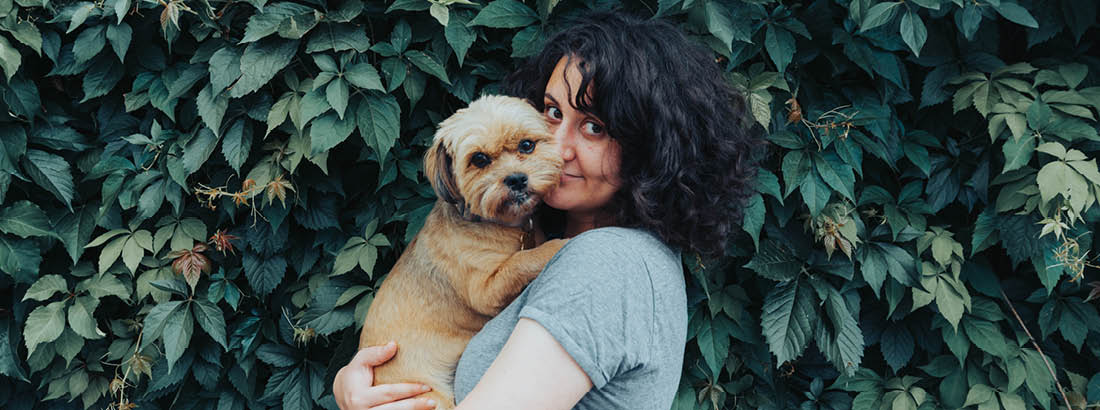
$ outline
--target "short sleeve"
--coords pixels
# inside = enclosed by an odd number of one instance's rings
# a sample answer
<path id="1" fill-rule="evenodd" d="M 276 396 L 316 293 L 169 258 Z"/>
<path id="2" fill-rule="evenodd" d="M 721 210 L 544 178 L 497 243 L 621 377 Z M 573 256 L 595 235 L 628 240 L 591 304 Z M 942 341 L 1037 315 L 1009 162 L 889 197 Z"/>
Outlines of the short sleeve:
<path id="1" fill-rule="evenodd" d="M 518 316 L 534 320 L 547 329 L 587 374 L 598 390 L 614 377 L 644 364 L 652 353 L 655 295 L 654 288 L 646 262 L 646 254 L 672 252 L 647 234 L 625 235 L 631 231 L 597 229 L 577 236 L 564 246 L 527 290 L 527 301 Z M 643 236 L 649 241 L 640 241 L 637 236 Z"/>

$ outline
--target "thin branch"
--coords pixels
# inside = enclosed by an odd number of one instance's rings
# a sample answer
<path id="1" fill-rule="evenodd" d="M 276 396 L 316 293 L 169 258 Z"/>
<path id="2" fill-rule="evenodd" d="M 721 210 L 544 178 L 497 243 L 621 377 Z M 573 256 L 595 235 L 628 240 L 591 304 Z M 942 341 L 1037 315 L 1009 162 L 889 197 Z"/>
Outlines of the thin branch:
<path id="1" fill-rule="evenodd" d="M 1004 291 L 1000 288 L 1000 294 L 1021 327 L 1027 335 L 1033 346 L 1040 354 L 1042 358 L 1058 389 L 1060 394 L 1069 410 L 1073 409 L 1063 387 L 1059 381 L 1053 368 L 1047 357 L 1044 353 L 1016 310 Z"/>

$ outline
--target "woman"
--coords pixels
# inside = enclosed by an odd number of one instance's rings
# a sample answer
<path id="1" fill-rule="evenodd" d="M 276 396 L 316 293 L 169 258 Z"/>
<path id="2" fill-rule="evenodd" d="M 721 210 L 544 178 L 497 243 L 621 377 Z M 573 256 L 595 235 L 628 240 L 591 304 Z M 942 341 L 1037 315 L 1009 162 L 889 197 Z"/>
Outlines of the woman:
<path id="1" fill-rule="evenodd" d="M 744 132 L 743 100 L 725 83 L 711 55 L 668 23 L 602 12 L 571 25 L 548 40 L 544 50 L 506 80 L 506 91 L 529 100 L 543 111 L 562 150 L 564 173 L 560 184 L 544 201 L 550 210 L 542 222 L 545 230 L 571 239 L 520 296 L 470 341 L 456 370 L 455 391 L 459 409 L 669 409 L 679 382 L 687 327 L 685 287 L 678 251 L 720 255 L 727 237 L 740 219 L 740 206 L 751 191 L 750 182 L 754 172 L 751 138 Z M 363 349 L 337 374 L 333 390 L 342 409 L 431 409 L 435 403 L 413 397 L 427 388 L 415 383 L 372 386 L 371 368 L 393 357 L 397 347 L 392 344 Z"/>

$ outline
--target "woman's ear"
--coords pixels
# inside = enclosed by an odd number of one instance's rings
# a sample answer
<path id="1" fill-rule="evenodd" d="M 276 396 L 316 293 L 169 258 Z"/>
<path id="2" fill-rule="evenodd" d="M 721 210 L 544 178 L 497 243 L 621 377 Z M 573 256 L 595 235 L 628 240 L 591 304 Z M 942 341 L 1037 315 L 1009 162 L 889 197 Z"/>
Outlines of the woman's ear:
<path id="1" fill-rule="evenodd" d="M 444 138 L 439 135 L 437 135 L 433 144 L 426 152 L 424 162 L 424 168 L 425 174 L 438 197 L 448 203 L 457 204 L 460 202 L 461 198 L 453 173 L 452 162 L 452 157 L 446 150 L 443 143 Z"/>

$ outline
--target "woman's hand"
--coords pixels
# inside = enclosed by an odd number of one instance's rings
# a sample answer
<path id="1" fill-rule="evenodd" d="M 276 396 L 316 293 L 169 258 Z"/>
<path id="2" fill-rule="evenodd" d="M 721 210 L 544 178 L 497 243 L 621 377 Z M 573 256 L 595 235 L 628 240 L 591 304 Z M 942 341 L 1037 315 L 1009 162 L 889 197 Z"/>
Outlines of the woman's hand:
<path id="1" fill-rule="evenodd" d="M 393 341 L 385 345 L 369 347 L 359 350 L 350 363 L 339 370 L 333 384 L 333 392 L 339 408 L 343 410 L 431 410 L 437 406 L 433 400 L 410 398 L 430 390 L 428 386 L 415 383 L 373 385 L 373 367 L 383 364 L 395 355 L 397 347 Z"/>

